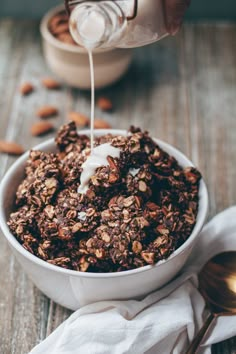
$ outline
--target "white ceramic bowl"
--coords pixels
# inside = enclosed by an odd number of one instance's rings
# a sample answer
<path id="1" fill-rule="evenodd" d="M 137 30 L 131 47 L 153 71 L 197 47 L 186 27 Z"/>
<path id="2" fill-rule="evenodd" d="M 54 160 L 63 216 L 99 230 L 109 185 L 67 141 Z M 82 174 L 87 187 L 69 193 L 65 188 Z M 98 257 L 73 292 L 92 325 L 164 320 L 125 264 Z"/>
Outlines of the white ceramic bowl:
<path id="1" fill-rule="evenodd" d="M 200 183 L 199 202 L 199 211 L 197 217 L 197 221 L 192 233 L 185 243 L 172 254 L 167 260 L 161 261 L 153 266 L 147 266 L 133 270 L 115 273 L 85 273 L 72 270 L 67 270 L 48 263 L 38 258 L 25 250 L 11 233 L 7 225 L 7 221 L 14 202 L 16 190 L 24 175 L 24 169 L 28 153 L 26 153 L 13 164 L 4 177 L 0 186 L 0 224 L 4 234 L 15 256 L 22 266 L 24 270 L 37 287 L 50 298 L 56 302 L 70 309 L 75 310 L 84 305 L 97 301 L 107 300 L 130 299 L 139 298 L 159 288 L 171 280 L 179 271 L 183 266 L 188 258 L 206 219 L 208 208 L 208 196 L 206 186 L 202 179 Z M 175 157 L 182 166 L 192 166 L 192 163 L 180 152 L 170 145 L 159 140 L 154 139 L 166 152 Z M 37 149 L 48 152 L 55 151 L 55 144 L 53 138 L 35 147 Z M 125 135 L 127 132 L 120 130 L 97 130 L 94 135 L 98 136 L 108 133 Z M 83 131 L 86 135 L 90 131 Z"/>
<path id="2" fill-rule="evenodd" d="M 60 78 L 73 87 L 77 87 L 83 89 L 90 89 L 90 75 L 88 54 L 84 49 L 78 46 L 64 43 L 55 38 L 48 29 L 48 24 L 51 17 L 65 8 L 62 4 L 49 11 L 43 18 L 40 25 L 40 29 L 43 40 L 43 50 L 46 61 L 51 70 Z M 95 50 L 94 53 L 95 81 L 95 88 L 101 88 L 111 84 L 118 80 L 127 70 L 132 58 L 132 49 L 112 49 L 110 50 Z"/>

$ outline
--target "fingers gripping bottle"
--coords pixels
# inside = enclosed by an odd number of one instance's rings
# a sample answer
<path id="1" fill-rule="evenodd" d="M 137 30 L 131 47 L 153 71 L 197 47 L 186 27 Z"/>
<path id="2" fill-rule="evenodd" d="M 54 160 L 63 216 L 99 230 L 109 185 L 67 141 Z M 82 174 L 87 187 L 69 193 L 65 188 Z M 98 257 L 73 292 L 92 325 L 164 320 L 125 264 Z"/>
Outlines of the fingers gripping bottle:
<path id="1" fill-rule="evenodd" d="M 93 49 L 97 48 L 104 49 L 115 47 L 126 48 L 138 47 L 155 42 L 168 35 L 166 27 L 163 4 L 163 0 L 97 0 L 92 1 L 76 0 L 66 0 L 65 3 L 67 10 L 70 14 L 70 18 L 69 25 L 71 33 L 75 41 L 80 45 L 84 47 Z"/>

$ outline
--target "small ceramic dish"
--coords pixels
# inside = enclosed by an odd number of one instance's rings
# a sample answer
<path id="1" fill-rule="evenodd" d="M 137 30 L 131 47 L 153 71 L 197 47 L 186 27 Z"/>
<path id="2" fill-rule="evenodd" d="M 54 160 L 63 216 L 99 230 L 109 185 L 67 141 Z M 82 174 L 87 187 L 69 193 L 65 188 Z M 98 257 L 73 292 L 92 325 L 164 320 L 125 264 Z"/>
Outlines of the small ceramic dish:
<path id="1" fill-rule="evenodd" d="M 60 12 L 64 9 L 63 5 L 60 5 L 47 12 L 43 18 L 40 25 L 40 29 L 43 41 L 43 50 L 46 61 L 52 72 L 71 86 L 83 89 L 88 89 L 91 87 L 90 82 L 90 74 L 88 54 L 86 50 L 79 46 L 62 42 L 52 35 L 49 29 L 49 22 L 52 17 Z M 128 68 L 132 58 L 132 49 L 118 49 L 105 50 L 94 50 L 94 57 L 95 79 L 95 88 L 101 88 L 111 84 L 121 78 Z"/>

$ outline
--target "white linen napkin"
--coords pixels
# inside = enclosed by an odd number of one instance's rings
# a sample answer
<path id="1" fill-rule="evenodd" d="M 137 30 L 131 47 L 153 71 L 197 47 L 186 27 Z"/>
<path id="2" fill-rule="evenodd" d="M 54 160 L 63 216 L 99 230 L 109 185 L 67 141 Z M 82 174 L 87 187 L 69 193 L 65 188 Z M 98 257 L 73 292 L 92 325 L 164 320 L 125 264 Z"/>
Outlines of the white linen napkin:
<path id="1" fill-rule="evenodd" d="M 192 339 L 201 326 L 206 315 L 204 300 L 197 289 L 197 273 L 200 269 L 212 256 L 223 251 L 236 250 L 236 207 L 232 207 L 213 218 L 204 228 L 190 258 L 179 276 L 165 287 L 151 294 L 140 301 L 107 301 L 95 303 L 86 306 L 76 311 L 49 336 L 32 350 L 30 354 L 145 354 L 183 354 Z M 200 352 L 206 354 L 210 353 L 210 345 L 221 341 L 236 335 L 236 316 L 217 319 L 213 325 L 207 336 Z"/>

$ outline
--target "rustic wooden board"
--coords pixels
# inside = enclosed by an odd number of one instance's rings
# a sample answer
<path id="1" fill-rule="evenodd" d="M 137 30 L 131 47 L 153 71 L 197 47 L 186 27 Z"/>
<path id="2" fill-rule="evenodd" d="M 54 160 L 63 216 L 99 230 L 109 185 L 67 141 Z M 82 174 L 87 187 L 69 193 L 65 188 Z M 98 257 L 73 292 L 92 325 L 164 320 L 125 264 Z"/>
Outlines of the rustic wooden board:
<path id="1" fill-rule="evenodd" d="M 236 202 L 236 190 L 235 186 L 236 174 L 236 47 L 236 24 L 204 24 L 192 25 L 188 24 L 176 38 L 170 38 L 152 46 L 135 50 L 135 57 L 132 66 L 124 79 L 117 84 L 97 93 L 97 95 L 108 95 L 115 104 L 114 114 L 103 113 L 96 108 L 96 116 L 109 120 L 113 127 L 126 128 L 131 124 L 140 126 L 151 131 L 153 135 L 173 144 L 188 155 L 199 166 L 209 187 L 210 199 L 210 217 Z M 57 128 L 64 122 L 68 111 L 74 109 L 89 114 L 90 103 L 89 94 L 63 86 L 61 91 L 49 92 L 42 88 L 40 80 L 49 72 L 44 62 L 39 43 L 38 23 L 29 22 L 1 20 L 0 28 L 0 137 L 16 141 L 27 149 L 47 138 L 32 138 L 29 133 L 30 125 L 36 120 L 35 111 L 41 105 L 49 103 L 57 105 L 60 111 L 59 117 L 51 119 Z M 4 239 L 0 237 L 0 354 L 25 354 L 69 316 L 70 312 L 52 302 L 36 289 L 15 261 Z M 213 353 L 236 353 L 236 338 L 214 346 Z M 21 97 L 16 90 L 24 80 L 30 80 L 36 85 L 36 91 L 28 97 Z M 0 178 L 15 159 L 0 154 Z"/>

